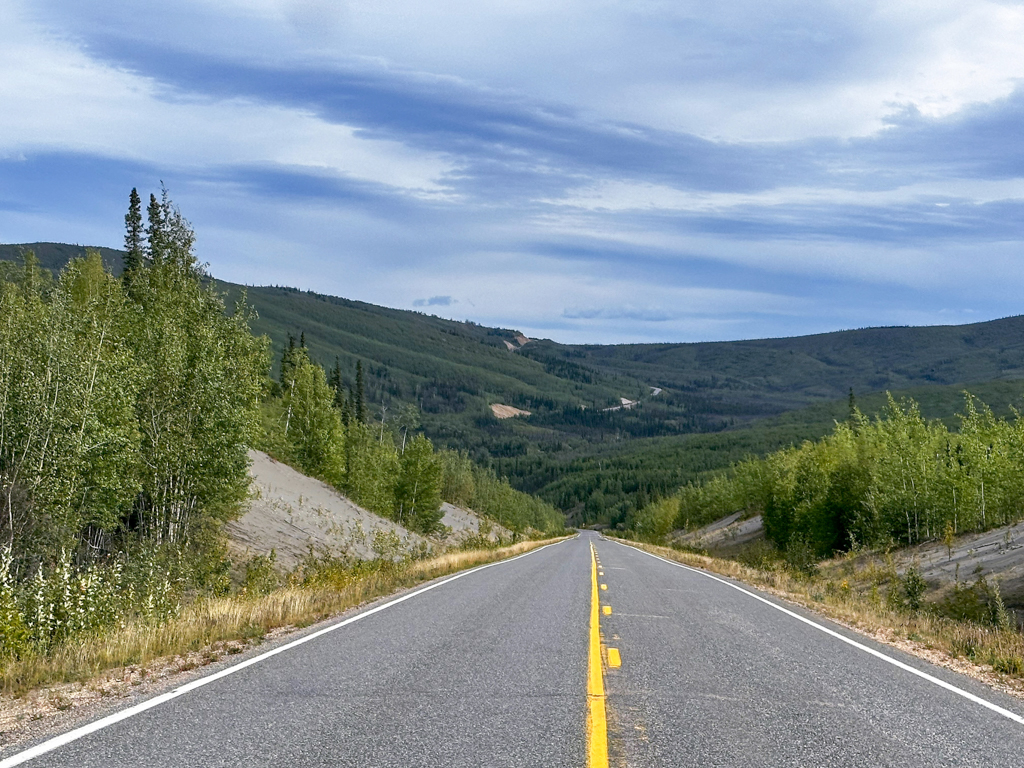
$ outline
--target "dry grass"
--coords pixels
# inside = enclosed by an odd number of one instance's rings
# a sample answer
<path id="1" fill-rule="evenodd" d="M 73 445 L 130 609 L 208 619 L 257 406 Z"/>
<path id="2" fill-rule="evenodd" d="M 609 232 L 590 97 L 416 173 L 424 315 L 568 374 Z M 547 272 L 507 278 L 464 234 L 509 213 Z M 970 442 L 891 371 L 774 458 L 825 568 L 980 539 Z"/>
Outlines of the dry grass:
<path id="1" fill-rule="evenodd" d="M 821 564 L 817 575 L 810 576 L 783 569 L 764 569 L 749 567 L 738 562 L 652 545 L 623 541 L 628 544 L 681 563 L 738 580 L 827 616 L 836 622 L 931 662 L 975 677 L 1001 690 L 1024 698 L 1024 635 L 1013 629 L 1001 629 L 950 619 L 925 610 L 913 611 L 891 607 L 884 595 L 885 580 L 891 577 L 890 571 L 875 558 L 844 557 Z"/>
<path id="2" fill-rule="evenodd" d="M 259 641 L 275 629 L 302 627 L 395 591 L 468 568 L 518 555 L 551 541 L 530 541 L 503 548 L 451 552 L 429 559 L 375 571 L 356 577 L 343 575 L 320 587 L 290 586 L 253 598 L 235 597 L 203 599 L 186 608 L 177 617 L 159 626 L 140 622 L 98 636 L 79 637 L 46 656 L 34 656 L 10 662 L 0 670 L 0 690 L 7 698 L 21 695 L 45 685 L 91 681 L 112 670 L 145 669 L 156 661 L 162 670 L 169 665 L 180 667 L 179 671 L 214 661 L 225 653 L 240 652 L 244 641 Z"/>

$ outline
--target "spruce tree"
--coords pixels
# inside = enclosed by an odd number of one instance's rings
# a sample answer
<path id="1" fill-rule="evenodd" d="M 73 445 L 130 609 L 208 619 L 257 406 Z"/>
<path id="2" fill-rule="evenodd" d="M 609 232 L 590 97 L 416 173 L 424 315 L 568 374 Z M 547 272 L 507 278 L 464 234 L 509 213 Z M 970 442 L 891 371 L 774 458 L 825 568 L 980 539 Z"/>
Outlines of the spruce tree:
<path id="1" fill-rule="evenodd" d="M 290 333 L 288 335 L 288 345 L 282 353 L 280 372 L 280 382 L 283 388 L 287 390 L 294 378 L 294 371 L 296 364 L 296 352 L 297 350 L 295 337 Z"/>
<path id="2" fill-rule="evenodd" d="M 356 377 L 354 407 L 354 414 L 355 418 L 358 423 L 365 423 L 366 419 L 365 390 L 364 375 L 361 360 L 358 360 L 356 368 Z"/>
<path id="3" fill-rule="evenodd" d="M 122 277 L 126 285 L 130 282 L 131 278 L 142 265 L 143 253 L 143 238 L 144 232 L 141 208 L 141 200 L 136 188 L 132 188 L 129 199 L 129 209 L 125 217 L 125 224 L 126 230 L 124 242 L 125 246 L 125 254 L 123 264 L 123 273 Z"/>
<path id="4" fill-rule="evenodd" d="M 340 364 L 340 359 L 336 356 L 335 363 L 329 376 L 328 382 L 334 393 L 333 402 L 334 407 L 343 413 L 343 421 L 347 424 L 346 406 Z"/>
<path id="5" fill-rule="evenodd" d="M 165 247 L 163 208 L 155 195 L 151 193 L 149 204 L 147 208 L 147 216 L 148 222 L 145 231 L 148 242 L 148 252 L 151 259 L 155 262 L 159 262 L 162 258 Z"/>

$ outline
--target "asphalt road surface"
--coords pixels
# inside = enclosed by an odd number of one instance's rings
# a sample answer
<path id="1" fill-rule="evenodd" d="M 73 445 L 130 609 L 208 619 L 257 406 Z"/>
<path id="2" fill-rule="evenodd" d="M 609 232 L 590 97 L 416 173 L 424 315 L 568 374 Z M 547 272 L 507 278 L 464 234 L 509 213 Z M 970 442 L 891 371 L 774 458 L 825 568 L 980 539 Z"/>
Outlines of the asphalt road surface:
<path id="1" fill-rule="evenodd" d="M 796 617 L 726 583 L 588 533 L 581 537 L 465 574 L 244 667 L 63 744 L 45 743 L 27 765 L 147 768 L 151 766 L 583 766 L 594 757 L 587 690 L 593 570 L 597 562 L 603 660 L 608 749 L 612 766 L 1024 766 L 1024 705 L 967 678 L 876 644 L 789 606 Z M 870 649 L 924 673 L 928 680 L 871 653 Z M 0 761 L 2 767 L 29 756 L 23 752 Z M 822 627 L 863 645 L 851 646 Z"/>

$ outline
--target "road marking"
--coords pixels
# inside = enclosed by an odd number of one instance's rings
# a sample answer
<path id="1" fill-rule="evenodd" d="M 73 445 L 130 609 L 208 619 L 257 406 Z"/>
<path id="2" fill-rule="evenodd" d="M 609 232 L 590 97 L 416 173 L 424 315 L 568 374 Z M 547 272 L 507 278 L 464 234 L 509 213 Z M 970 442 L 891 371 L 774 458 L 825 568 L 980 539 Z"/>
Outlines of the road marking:
<path id="1" fill-rule="evenodd" d="M 1019 724 L 1024 725 L 1024 717 L 918 669 L 848 637 L 769 600 L 753 592 L 700 569 L 675 562 L 635 547 L 629 548 L 664 562 L 701 575 L 730 587 L 853 647 L 936 685 L 998 714 Z M 613 542 L 624 546 L 629 545 Z"/>
<path id="2" fill-rule="evenodd" d="M 621 659 L 619 649 L 608 647 L 607 652 L 608 664 L 609 668 L 617 668 L 621 667 Z"/>
<path id="3" fill-rule="evenodd" d="M 607 584 L 602 583 L 600 586 L 601 590 L 607 590 Z"/>
<path id="4" fill-rule="evenodd" d="M 592 566 L 591 571 L 591 606 L 589 636 L 588 673 L 587 764 L 589 768 L 608 768 L 608 749 L 606 707 L 601 654 L 599 606 L 596 551 L 591 541 Z"/>
<path id="5" fill-rule="evenodd" d="M 612 607 L 608 605 L 604 605 L 602 610 L 603 610 L 604 615 L 611 615 L 612 611 Z"/>
<path id="6" fill-rule="evenodd" d="M 186 694 L 192 691 L 341 628 L 456 580 L 484 569 L 509 563 L 563 542 L 554 542 L 514 557 L 475 567 L 382 604 L 351 617 L 210 675 L 193 681 L 175 689 L 43 742 L 35 746 L 0 761 L 0 768 L 12 768 L 96 732 Z"/>

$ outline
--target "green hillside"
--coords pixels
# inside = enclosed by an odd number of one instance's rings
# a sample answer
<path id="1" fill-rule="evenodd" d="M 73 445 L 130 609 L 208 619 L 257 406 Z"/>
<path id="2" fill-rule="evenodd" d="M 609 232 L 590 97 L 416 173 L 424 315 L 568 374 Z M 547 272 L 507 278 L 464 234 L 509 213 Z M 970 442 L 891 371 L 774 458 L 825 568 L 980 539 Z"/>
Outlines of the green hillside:
<path id="1" fill-rule="evenodd" d="M 491 465 L 521 489 L 536 492 L 582 521 L 623 518 L 641 497 L 661 494 L 703 472 L 724 466 L 748 453 L 759 453 L 826 433 L 835 418 L 844 418 L 846 393 L 853 388 L 864 411 L 878 410 L 884 389 L 914 395 L 928 416 L 947 419 L 958 409 L 964 384 L 999 411 L 1018 401 L 1024 370 L 1024 317 L 961 326 L 876 328 L 782 339 L 707 343 L 641 345 L 566 345 L 538 339 L 519 347 L 514 330 L 493 328 L 282 287 L 248 287 L 248 299 L 260 315 L 254 329 L 271 337 L 277 359 L 291 336 L 304 338 L 312 356 L 328 368 L 338 361 L 346 387 L 354 383 L 356 361 L 364 361 L 368 399 L 374 418 L 393 416 L 404 403 L 417 405 L 425 434 L 440 445 L 467 450 L 480 464 Z M 0 259 L 17 260 L 22 248 L 33 248 L 43 266 L 55 271 L 85 250 L 83 246 L 40 243 L 0 246 Z M 495 402 L 531 411 L 531 416 L 497 420 L 490 411 Z M 101 248 L 105 262 L 119 271 L 121 252 Z M 623 397 L 640 402 L 630 409 L 611 410 Z M 241 286 L 220 283 L 231 299 L 240 294 Z"/>
<path id="2" fill-rule="evenodd" d="M 815 401 L 839 398 L 851 388 L 859 392 L 883 391 L 936 384 L 951 385 L 959 383 L 1024 378 L 1024 317 L 1018 316 L 982 323 L 954 326 L 872 328 L 799 337 L 714 343 L 583 346 L 560 345 L 548 342 L 529 349 L 526 354 L 539 359 L 565 359 L 610 375 L 617 373 L 641 379 L 653 386 L 699 394 L 717 402 L 733 404 L 755 413 L 786 410 Z"/>
<path id="3" fill-rule="evenodd" d="M 850 411 L 848 397 L 806 407 L 713 434 L 696 434 L 602 443 L 577 452 L 566 451 L 554 456 L 535 456 L 499 461 L 499 470 L 518 486 L 569 512 L 576 523 L 600 520 L 613 523 L 624 521 L 643 499 L 666 495 L 680 486 L 751 456 L 762 456 L 784 447 L 818 439 L 831 432 L 835 422 L 844 420 Z M 1011 416 L 1013 407 L 1024 412 L 1024 381 L 996 381 L 952 385 L 938 385 L 891 391 L 896 399 L 912 398 L 919 403 L 924 418 L 941 420 L 952 429 L 960 424 L 955 415 L 963 411 L 965 389 L 989 405 L 997 416 Z M 857 406 L 866 414 L 873 417 L 882 411 L 887 395 L 881 391 L 857 398 Z"/>

